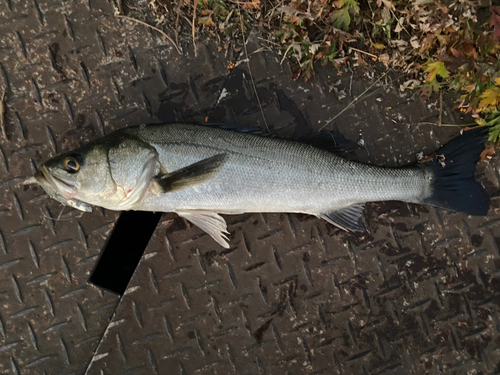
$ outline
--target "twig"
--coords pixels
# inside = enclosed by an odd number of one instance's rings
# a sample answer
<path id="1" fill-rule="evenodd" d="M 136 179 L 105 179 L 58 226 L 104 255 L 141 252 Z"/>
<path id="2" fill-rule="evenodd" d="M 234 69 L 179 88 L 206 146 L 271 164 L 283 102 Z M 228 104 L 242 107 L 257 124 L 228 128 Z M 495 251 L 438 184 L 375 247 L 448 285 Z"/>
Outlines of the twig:
<path id="1" fill-rule="evenodd" d="M 394 18 L 395 19 L 398 24 L 399 22 L 399 21 L 396 15 L 392 9 L 390 9 L 391 13 L 393 14 Z M 411 37 L 411 35 L 408 31 L 404 26 L 405 25 L 401 25 L 402 29 Z"/>
<path id="2" fill-rule="evenodd" d="M 164 36 L 170 43 L 172 43 L 175 48 L 180 55 L 182 55 L 182 54 L 179 48 L 176 43 L 172 40 L 172 38 L 167 35 L 164 31 L 145 22 L 134 18 L 122 15 L 118 13 L 114 13 L 116 17 L 125 19 L 130 21 L 135 22 L 150 28 L 158 32 Z"/>
<path id="3" fill-rule="evenodd" d="M 319 130 L 320 131 L 322 130 L 343 113 L 352 106 L 360 99 L 370 90 L 388 74 L 393 68 L 391 68 L 387 73 L 383 73 L 379 78 L 364 91 L 358 96 L 353 99 L 353 101 L 348 104 L 344 109 L 328 120 L 326 122 Z"/>
<path id="4" fill-rule="evenodd" d="M 0 92 L 1 92 L 0 97 L 0 129 L 2 133 L 4 139 L 7 140 L 7 135 L 5 125 L 5 108 L 4 101 L 6 93 L 6 89 L 1 89 Z"/>
<path id="5" fill-rule="evenodd" d="M 266 47 L 262 47 L 258 49 L 257 49 L 248 55 L 250 56 L 254 54 L 260 53 L 263 52 L 272 52 L 272 50 L 270 48 Z"/>
<path id="6" fill-rule="evenodd" d="M 143 13 L 140 9 L 129 4 L 131 3 L 127 2 L 129 1 L 123 0 L 123 2 L 127 8 Z"/>
<path id="7" fill-rule="evenodd" d="M 280 44 L 265 38 L 259 36 L 258 39 L 262 41 L 267 42 L 269 44 L 271 44 L 277 47 L 281 47 L 281 45 Z"/>
<path id="8" fill-rule="evenodd" d="M 352 95 L 352 86 L 354 71 L 353 73 L 352 69 L 350 69 L 351 71 L 350 79 L 349 90 L 349 95 Z"/>
<path id="9" fill-rule="evenodd" d="M 177 45 L 179 44 L 178 39 L 178 29 L 180 12 L 181 2 L 184 0 L 178 0 L 178 3 L 176 9 L 176 13 L 175 30 L 175 40 Z"/>
<path id="10" fill-rule="evenodd" d="M 443 102 L 443 95 L 442 91 L 440 91 L 440 95 L 439 99 L 440 101 L 439 116 L 438 121 L 440 127 L 442 123 Z"/>
<path id="11" fill-rule="evenodd" d="M 281 61 L 280 60 L 280 65 L 282 65 L 287 56 L 287 55 L 289 51 L 293 46 L 293 44 L 290 44 L 286 50 Z"/>
<path id="12" fill-rule="evenodd" d="M 192 22 L 192 35 L 193 45 L 194 49 L 195 57 L 197 56 L 197 51 L 195 39 L 195 28 L 196 12 L 197 8 L 198 0 L 194 0 L 194 6 Z"/>
<path id="13" fill-rule="evenodd" d="M 269 132 L 270 132 L 268 124 L 265 117 L 261 102 L 259 97 L 251 69 L 250 64 L 249 55 L 247 50 L 245 36 L 244 32 L 243 15 L 241 11 L 241 8 L 239 3 L 237 3 L 240 17 L 240 22 L 242 34 L 243 46 L 247 63 L 249 73 L 252 85 L 261 113 L 263 119 L 268 133 Z"/>
<path id="14" fill-rule="evenodd" d="M 477 125 L 477 123 L 457 124 L 446 124 L 431 122 L 421 122 L 416 125 L 416 126 L 425 125 L 430 125 L 444 127 L 465 127 L 470 126 Z"/>
<path id="15" fill-rule="evenodd" d="M 353 47 L 348 47 L 351 49 L 361 53 L 365 54 L 374 58 L 378 59 L 378 57 L 376 55 L 363 51 Z"/>
<path id="16" fill-rule="evenodd" d="M 318 130 L 320 131 L 322 130 L 344 112 L 352 106 L 368 92 L 373 87 L 391 72 L 393 71 L 395 67 L 391 67 L 387 72 L 382 74 L 379 78 L 364 91 L 358 96 L 341 111 L 336 115 L 330 119 L 326 121 L 326 123 Z M 402 58 L 406 58 L 409 55 L 411 51 L 410 51 Z M 396 80 L 401 78 L 402 77 L 407 75 L 408 74 L 404 74 L 396 79 Z"/>
<path id="17" fill-rule="evenodd" d="M 273 19 L 274 12 L 280 7 L 283 5 L 283 1 L 281 1 L 269 11 L 267 13 L 265 17 L 265 19 L 268 19 L 268 26 L 270 29 L 271 25 L 270 24 L 272 19 Z M 280 30 L 281 28 L 281 19 L 280 21 Z"/>

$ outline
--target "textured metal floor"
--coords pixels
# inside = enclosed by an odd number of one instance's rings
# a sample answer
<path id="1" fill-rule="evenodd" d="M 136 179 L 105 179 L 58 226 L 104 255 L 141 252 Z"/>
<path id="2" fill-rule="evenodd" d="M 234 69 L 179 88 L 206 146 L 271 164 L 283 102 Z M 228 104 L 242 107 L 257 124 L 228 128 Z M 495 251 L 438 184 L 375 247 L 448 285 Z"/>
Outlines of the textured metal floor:
<path id="1" fill-rule="evenodd" d="M 118 215 L 102 209 L 87 215 L 68 209 L 56 220 L 62 208 L 39 190 L 18 185 L 44 159 L 122 126 L 162 121 L 219 121 L 264 126 L 285 137 L 316 130 L 367 88 L 370 82 L 346 71 L 339 76 L 321 68 L 313 83 L 294 82 L 278 55 L 261 49 L 254 34 L 249 39 L 250 65 L 266 122 L 261 112 L 244 55 L 233 70 L 216 44 L 199 44 L 197 58 L 186 44 L 184 57 L 146 28 L 114 18 L 112 6 L 104 0 L 69 1 L 8 1 L 0 4 L 0 85 L 7 87 L 7 129 L 10 139 L 0 143 L 0 373 L 25 374 L 376 374 L 492 374 L 500 371 L 500 302 L 499 201 L 494 197 L 489 217 L 473 218 L 436 209 L 397 203 L 369 204 L 365 216 L 370 227 L 367 235 L 349 235 L 314 217 L 284 214 L 227 216 L 232 248 L 224 251 L 200 230 L 172 214 L 165 214 L 124 296 L 120 298 L 88 284 L 87 279 Z M 390 82 L 371 90 L 364 100 L 338 117 L 332 125 L 360 144 L 359 160 L 391 166 L 415 161 L 417 151 L 431 151 L 451 137 L 451 130 L 415 126 L 420 121 L 437 120 L 437 108 L 423 103 L 417 95 L 401 97 Z M 480 179 L 492 194 L 498 192 L 498 160 L 480 166 Z M 442 122 L 457 121 L 446 107 Z M 341 102 L 335 98 L 334 87 L 348 96 Z"/>

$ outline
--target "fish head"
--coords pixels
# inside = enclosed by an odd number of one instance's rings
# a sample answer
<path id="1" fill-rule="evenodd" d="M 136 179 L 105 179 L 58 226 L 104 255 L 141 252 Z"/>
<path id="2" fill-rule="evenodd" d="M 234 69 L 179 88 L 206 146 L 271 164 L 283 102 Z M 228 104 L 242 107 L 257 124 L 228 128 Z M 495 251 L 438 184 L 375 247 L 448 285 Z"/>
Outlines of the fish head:
<path id="1" fill-rule="evenodd" d="M 107 191 L 111 182 L 107 166 L 106 149 L 100 145 L 95 145 L 93 146 L 80 148 L 57 156 L 43 163 L 34 177 L 26 181 L 28 183 L 36 182 L 46 191 L 48 195 L 63 204 L 85 211 L 92 211 L 90 205 L 96 203 L 96 198 Z"/>
<path id="2" fill-rule="evenodd" d="M 159 169 L 159 163 L 155 149 L 146 143 L 127 137 L 105 137 L 88 145 L 58 156 L 43 163 L 33 178 L 29 179 L 24 183 L 31 183 L 35 182 L 43 187 L 47 194 L 61 203 L 85 211 L 91 211 L 91 205 L 99 206 L 113 210 L 127 210 L 132 208 L 133 204 L 143 196 L 150 182 Z"/>

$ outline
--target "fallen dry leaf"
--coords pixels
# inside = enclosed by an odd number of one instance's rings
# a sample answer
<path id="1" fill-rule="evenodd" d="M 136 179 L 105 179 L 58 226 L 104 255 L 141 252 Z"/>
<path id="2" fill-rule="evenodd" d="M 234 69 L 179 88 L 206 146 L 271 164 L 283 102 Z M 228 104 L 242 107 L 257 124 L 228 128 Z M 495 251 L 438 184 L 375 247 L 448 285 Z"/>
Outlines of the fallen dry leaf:
<path id="1" fill-rule="evenodd" d="M 383 54 L 382 54 L 378 57 L 379 61 L 383 63 L 387 68 L 389 67 L 388 64 L 390 60 L 389 54 L 385 53 Z"/>
<path id="2" fill-rule="evenodd" d="M 483 161 L 491 159 L 494 155 L 495 157 L 495 152 L 494 147 L 490 146 L 490 147 L 485 148 L 481 154 L 480 155 L 480 160 Z"/>
<path id="3" fill-rule="evenodd" d="M 463 52 L 460 51 L 453 48 L 451 48 L 451 51 L 453 55 L 457 58 L 464 59 L 465 56 L 464 56 Z"/>
<path id="4" fill-rule="evenodd" d="M 475 61 L 478 57 L 478 53 L 476 48 L 474 44 L 465 42 L 467 43 L 463 43 L 463 48 L 467 56 L 472 57 Z"/>
<path id="5" fill-rule="evenodd" d="M 491 6 L 490 8 L 491 14 L 492 14 L 490 23 L 493 25 L 494 29 L 494 37 L 496 40 L 500 39 L 500 6 L 496 5 L 497 6 Z"/>
<path id="6" fill-rule="evenodd" d="M 211 16 L 212 15 L 207 15 L 209 16 L 199 17 L 197 23 L 202 25 L 205 26 L 211 27 L 215 27 L 215 24 Z"/>
<path id="7" fill-rule="evenodd" d="M 433 161 L 436 155 L 434 154 L 424 157 L 420 158 L 418 161 L 418 163 L 424 163 L 428 162 Z"/>
<path id="8" fill-rule="evenodd" d="M 243 9 L 259 9 L 260 5 L 260 0 L 254 0 L 252 1 L 239 3 L 242 5 Z"/>

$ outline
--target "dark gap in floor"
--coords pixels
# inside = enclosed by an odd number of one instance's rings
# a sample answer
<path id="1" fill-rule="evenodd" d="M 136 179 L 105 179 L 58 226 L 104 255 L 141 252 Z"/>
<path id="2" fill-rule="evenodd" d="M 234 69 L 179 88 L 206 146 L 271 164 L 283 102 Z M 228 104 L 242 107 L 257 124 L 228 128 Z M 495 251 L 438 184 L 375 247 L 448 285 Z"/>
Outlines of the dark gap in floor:
<path id="1" fill-rule="evenodd" d="M 162 213 L 145 212 L 135 211 L 122 212 L 108 241 L 93 271 L 89 281 L 95 285 L 121 295 L 124 293 L 131 278 L 142 256 L 157 225 L 161 218 Z"/>

